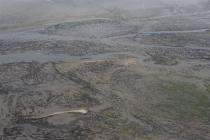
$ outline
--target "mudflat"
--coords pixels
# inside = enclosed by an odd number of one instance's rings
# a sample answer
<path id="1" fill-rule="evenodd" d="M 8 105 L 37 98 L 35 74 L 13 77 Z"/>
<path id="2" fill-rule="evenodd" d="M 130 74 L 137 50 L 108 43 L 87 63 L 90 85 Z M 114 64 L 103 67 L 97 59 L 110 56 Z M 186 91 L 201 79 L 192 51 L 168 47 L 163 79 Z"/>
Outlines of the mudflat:
<path id="1" fill-rule="evenodd" d="M 160 12 L 158 15 L 143 17 L 129 16 L 137 13 L 127 13 L 118 9 L 112 9 L 111 13 L 92 18 L 87 17 L 66 21 L 30 28 L 4 28 L 0 34 L 0 139 L 5 140 L 196 140 L 209 140 L 210 136 L 210 25 L 209 10 L 191 13 L 173 13 L 165 15 Z M 80 109 L 80 113 L 70 113 L 66 111 Z"/>

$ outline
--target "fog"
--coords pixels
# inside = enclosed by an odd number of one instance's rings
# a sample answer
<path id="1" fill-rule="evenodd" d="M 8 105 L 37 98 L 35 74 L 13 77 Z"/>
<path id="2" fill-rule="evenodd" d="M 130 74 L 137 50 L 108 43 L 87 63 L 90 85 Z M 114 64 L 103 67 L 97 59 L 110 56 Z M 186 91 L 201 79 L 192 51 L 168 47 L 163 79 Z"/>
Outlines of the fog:
<path id="1" fill-rule="evenodd" d="M 0 28 L 14 27 L 29 26 L 40 25 L 49 23 L 54 22 L 59 22 L 67 20 L 71 20 L 81 18 L 106 17 L 115 17 L 117 13 L 125 18 L 138 17 L 144 17 L 161 15 L 168 14 L 178 14 L 194 12 L 200 12 L 204 10 L 209 10 L 207 4 L 209 4 L 209 0 L 113 0 L 53 0 L 0 0 Z"/>

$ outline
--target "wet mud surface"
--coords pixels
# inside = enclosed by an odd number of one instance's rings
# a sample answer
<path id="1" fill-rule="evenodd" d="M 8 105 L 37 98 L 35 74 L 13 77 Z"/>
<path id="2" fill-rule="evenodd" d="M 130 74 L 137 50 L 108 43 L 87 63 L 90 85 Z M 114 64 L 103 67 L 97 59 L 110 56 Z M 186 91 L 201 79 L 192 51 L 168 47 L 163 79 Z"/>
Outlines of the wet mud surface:
<path id="1" fill-rule="evenodd" d="M 123 20 L 101 19 L 92 19 L 83 21 L 67 22 L 46 27 L 40 29 L 1 34 L 0 39 L 0 140 L 7 140 L 196 140 L 208 140 L 210 136 L 210 34 L 210 26 L 192 16 L 187 16 L 183 22 L 183 17 L 164 17 L 157 19 L 140 20 L 136 19 Z M 36 120 L 30 118 L 37 117 L 60 111 L 64 111 L 79 108 L 89 109 L 87 114 L 64 114 Z M 171 21 L 177 21 L 172 24 Z M 184 23 L 187 23 L 187 28 Z"/>

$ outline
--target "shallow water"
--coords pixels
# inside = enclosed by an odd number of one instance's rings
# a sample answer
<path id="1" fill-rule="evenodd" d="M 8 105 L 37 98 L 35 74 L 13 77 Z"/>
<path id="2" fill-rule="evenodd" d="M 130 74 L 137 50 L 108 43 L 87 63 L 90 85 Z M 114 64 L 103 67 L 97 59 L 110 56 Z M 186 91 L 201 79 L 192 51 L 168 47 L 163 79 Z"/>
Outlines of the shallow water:
<path id="1" fill-rule="evenodd" d="M 84 59 L 93 60 L 103 60 L 108 58 L 115 54 L 121 54 L 120 52 L 118 53 L 109 53 L 93 55 L 79 56 L 72 56 L 68 54 L 59 54 L 49 53 L 45 53 L 41 51 L 27 51 L 27 52 L 20 53 L 22 52 L 17 53 L 13 53 L 4 55 L 0 55 L 0 64 L 12 63 L 25 62 L 29 62 L 36 61 L 41 63 L 50 62 L 57 62 L 61 61 L 64 62 L 72 62 Z"/>
<path id="2" fill-rule="evenodd" d="M 208 29 L 199 29 L 195 30 L 189 30 L 175 31 L 163 31 L 149 32 L 141 32 L 138 34 L 172 34 L 187 33 L 204 33 L 208 31 Z"/>

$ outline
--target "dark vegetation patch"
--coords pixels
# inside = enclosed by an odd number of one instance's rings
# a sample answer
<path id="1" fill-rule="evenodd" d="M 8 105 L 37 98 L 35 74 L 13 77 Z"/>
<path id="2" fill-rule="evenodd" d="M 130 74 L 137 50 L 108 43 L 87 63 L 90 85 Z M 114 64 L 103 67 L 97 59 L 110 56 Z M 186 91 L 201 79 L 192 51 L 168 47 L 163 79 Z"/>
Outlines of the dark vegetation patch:
<path id="1" fill-rule="evenodd" d="M 148 34 L 150 33 L 143 35 L 138 35 L 135 40 L 140 43 L 146 44 L 149 45 L 168 46 L 169 47 L 184 47 L 192 45 L 199 47 L 209 47 L 210 43 L 209 39 L 208 38 L 210 37 L 208 33 L 206 32 L 202 33 L 154 33 Z"/>
<path id="2" fill-rule="evenodd" d="M 171 57 L 161 56 L 157 55 L 153 55 L 155 56 L 152 56 L 152 61 L 154 61 L 154 64 L 167 65 L 174 65 L 178 64 L 178 62 L 175 58 Z"/>
<path id="3" fill-rule="evenodd" d="M 209 118 L 209 93 L 206 91 L 191 83 L 178 81 L 172 82 L 174 81 L 163 81 L 161 85 L 162 91 L 162 95 L 166 97 L 165 101 L 164 101 L 156 106 L 156 108 L 161 112 L 159 112 L 161 116 L 172 118 L 184 121 L 189 121 L 198 120 L 204 122 L 208 122 L 209 121 L 208 116 Z"/>
<path id="4" fill-rule="evenodd" d="M 42 33 L 52 35 L 52 34 L 56 34 L 61 31 L 65 31 L 64 32 L 67 30 L 70 30 L 77 27 L 88 25 L 93 25 L 97 26 L 98 24 L 101 25 L 109 23 L 110 23 L 114 22 L 108 19 L 91 19 L 93 20 L 89 19 L 91 20 L 78 21 L 72 22 L 61 23 L 63 24 L 52 25 L 46 28 L 45 30 L 39 32 Z"/>
<path id="5" fill-rule="evenodd" d="M 209 60 L 210 58 L 210 50 L 202 49 L 203 48 L 199 49 L 183 48 L 171 48 L 165 47 L 167 48 L 163 47 L 154 47 L 152 48 L 146 48 L 145 50 L 147 54 L 151 56 L 151 57 L 156 56 L 167 58 L 170 60 L 177 59 L 194 59 L 194 60 L 198 59 L 205 60 Z"/>

